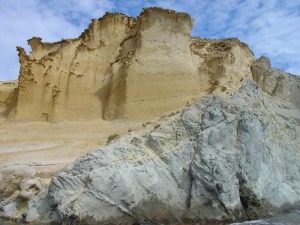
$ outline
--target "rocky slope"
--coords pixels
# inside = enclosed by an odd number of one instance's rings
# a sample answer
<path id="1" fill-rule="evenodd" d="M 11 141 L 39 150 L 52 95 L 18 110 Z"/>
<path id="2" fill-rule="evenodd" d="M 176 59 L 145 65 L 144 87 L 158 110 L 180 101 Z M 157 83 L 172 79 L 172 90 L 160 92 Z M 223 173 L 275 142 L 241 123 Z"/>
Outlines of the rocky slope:
<path id="1" fill-rule="evenodd" d="M 51 221 L 50 214 L 55 221 L 62 221 L 74 224 L 129 224 L 146 222 L 171 224 L 200 222 L 221 223 L 260 216 L 298 206 L 300 202 L 300 153 L 298 147 L 300 143 L 300 113 L 296 106 L 286 101 L 278 101 L 262 91 L 254 81 L 246 80 L 239 91 L 228 97 L 222 97 L 218 95 L 209 95 L 185 109 L 180 113 L 163 118 L 152 130 L 141 135 L 132 133 L 113 144 L 93 150 L 66 167 L 53 178 L 48 189 L 48 193 L 44 192 L 30 203 L 25 220 L 30 222 L 38 220 Z"/>
<path id="2" fill-rule="evenodd" d="M 164 113 L 181 108 L 202 96 L 215 90 L 225 94 L 238 89 L 244 77 L 251 77 L 250 67 L 254 60 L 253 54 L 247 45 L 237 39 L 213 40 L 189 37 L 192 26 L 192 20 L 188 14 L 157 8 L 147 8 L 136 18 L 117 13 L 106 13 L 102 18 L 93 20 L 89 26 L 78 38 L 65 40 L 53 43 L 44 43 L 41 38 L 35 37 L 27 41 L 32 49 L 31 54 L 27 55 L 23 48 L 18 47 L 20 63 L 20 71 L 18 89 L 16 96 L 17 101 L 12 102 L 13 108 L 5 115 L 9 120 L 26 121 L 53 121 L 99 119 L 100 118 L 108 120 L 119 118 L 136 119 L 140 118 L 145 119 L 157 118 Z"/>

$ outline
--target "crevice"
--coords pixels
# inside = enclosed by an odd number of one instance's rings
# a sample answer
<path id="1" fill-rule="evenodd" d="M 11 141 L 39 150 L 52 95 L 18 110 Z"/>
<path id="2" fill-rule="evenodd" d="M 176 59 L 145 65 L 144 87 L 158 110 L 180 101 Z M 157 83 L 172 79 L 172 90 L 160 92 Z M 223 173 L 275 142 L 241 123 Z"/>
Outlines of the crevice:
<path id="1" fill-rule="evenodd" d="M 193 176 L 192 166 L 194 163 L 196 154 L 198 147 L 199 147 L 197 142 L 194 140 L 192 140 L 193 146 L 193 155 L 189 168 L 189 175 L 191 180 L 190 181 L 190 185 L 186 206 L 187 204 L 187 209 L 189 210 L 191 206 L 192 196 L 192 192 L 193 186 L 195 179 L 194 174 Z M 198 136 L 197 134 L 197 138 L 198 140 Z"/>
<path id="2" fill-rule="evenodd" d="M 72 70 L 72 69 L 74 62 L 76 59 L 78 55 L 79 51 L 79 48 L 84 44 L 81 44 L 77 46 L 75 50 L 75 54 L 71 61 L 69 68 L 68 78 L 67 79 L 66 86 L 65 90 L 66 90 L 65 98 L 65 102 L 67 102 L 69 95 L 70 89 L 70 85 L 71 77 L 72 73 L 74 73 Z"/>
<path id="3" fill-rule="evenodd" d="M 264 200 L 258 199 L 258 198 L 254 192 L 248 187 L 247 186 L 245 179 L 240 175 L 238 175 L 239 187 L 239 195 L 241 204 L 243 208 L 244 212 L 243 212 L 248 219 L 257 219 L 258 217 L 266 215 L 267 213 L 266 209 L 270 207 L 266 207 L 263 201 Z"/>

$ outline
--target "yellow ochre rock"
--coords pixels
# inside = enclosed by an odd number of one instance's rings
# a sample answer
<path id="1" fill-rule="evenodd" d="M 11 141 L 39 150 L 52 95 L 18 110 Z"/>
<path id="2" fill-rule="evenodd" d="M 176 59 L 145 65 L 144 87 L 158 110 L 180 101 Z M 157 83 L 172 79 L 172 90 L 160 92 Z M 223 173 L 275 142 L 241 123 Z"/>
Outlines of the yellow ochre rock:
<path id="1" fill-rule="evenodd" d="M 213 92 L 228 94 L 238 89 L 244 77 L 252 77 L 250 68 L 254 60 L 253 54 L 247 45 L 235 38 L 218 40 L 191 37 L 190 32 L 194 22 L 188 14 L 154 7 L 144 9 L 140 16 L 134 18 L 118 13 L 106 13 L 102 18 L 93 20 L 89 26 L 78 38 L 62 40 L 54 43 L 42 42 L 42 38 L 34 37 L 28 41 L 32 51 L 28 56 L 22 47 L 18 47 L 20 64 L 20 72 L 18 82 L 18 88 L 13 91 L 14 97 L 10 96 L 11 101 L 1 105 L 1 115 L 9 120 L 26 121 L 53 121 L 99 119 L 110 120 L 119 118 L 124 119 L 154 119 L 165 113 L 179 109 L 207 94 Z"/>

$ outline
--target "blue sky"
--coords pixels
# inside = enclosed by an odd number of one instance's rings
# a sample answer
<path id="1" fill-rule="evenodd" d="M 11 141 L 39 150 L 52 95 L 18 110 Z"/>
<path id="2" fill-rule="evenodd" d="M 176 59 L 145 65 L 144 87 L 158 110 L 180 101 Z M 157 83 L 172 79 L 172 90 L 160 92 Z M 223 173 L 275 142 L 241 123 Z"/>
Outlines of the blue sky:
<path id="1" fill-rule="evenodd" d="M 263 54 L 270 58 L 274 67 L 283 69 L 293 74 L 300 75 L 300 0 L 294 0 L 173 0 L 52 0 L 0 0 L 0 80 L 6 80 L 17 79 L 19 68 L 18 56 L 16 50 L 17 45 L 24 47 L 28 53 L 30 49 L 26 41 L 33 36 L 39 36 L 46 42 L 52 42 L 67 38 L 76 38 L 87 27 L 91 19 L 101 17 L 106 11 L 113 12 L 121 12 L 131 16 L 137 16 L 145 6 L 158 6 L 189 13 L 195 21 L 192 35 L 209 38 L 216 38 L 237 37 L 248 44 L 258 58 Z"/>

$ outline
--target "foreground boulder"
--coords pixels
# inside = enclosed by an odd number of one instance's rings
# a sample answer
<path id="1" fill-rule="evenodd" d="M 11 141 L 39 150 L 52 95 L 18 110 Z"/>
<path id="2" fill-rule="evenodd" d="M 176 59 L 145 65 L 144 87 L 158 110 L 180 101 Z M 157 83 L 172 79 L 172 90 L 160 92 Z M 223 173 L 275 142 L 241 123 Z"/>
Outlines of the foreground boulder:
<path id="1" fill-rule="evenodd" d="M 229 97 L 210 95 L 183 110 L 181 114 L 171 114 L 165 117 L 150 131 L 143 134 L 133 133 L 108 146 L 101 147 L 90 152 L 66 167 L 53 178 L 49 186 L 47 197 L 35 199 L 36 204 L 48 205 L 55 214 L 57 222 L 62 221 L 74 224 L 128 224 L 149 222 L 174 224 L 183 223 L 208 222 L 212 224 L 262 216 L 267 216 L 271 213 L 299 206 L 300 198 L 300 112 L 293 103 L 274 100 L 271 96 L 264 94 L 254 81 L 246 80 L 240 90 Z M 27 214 L 27 221 L 40 220 L 39 215 L 34 207 L 29 207 Z"/>
<path id="2" fill-rule="evenodd" d="M 41 178 L 37 176 L 37 172 L 33 167 L 26 165 L 12 165 L 0 167 L 0 218 L 10 221 L 18 221 L 22 214 L 25 210 L 29 201 L 34 197 L 42 190 L 47 187 Z"/>

